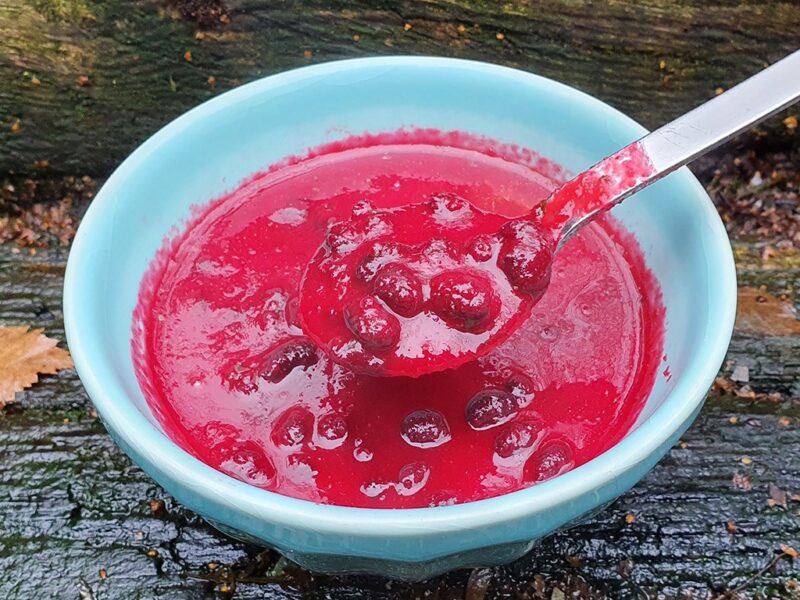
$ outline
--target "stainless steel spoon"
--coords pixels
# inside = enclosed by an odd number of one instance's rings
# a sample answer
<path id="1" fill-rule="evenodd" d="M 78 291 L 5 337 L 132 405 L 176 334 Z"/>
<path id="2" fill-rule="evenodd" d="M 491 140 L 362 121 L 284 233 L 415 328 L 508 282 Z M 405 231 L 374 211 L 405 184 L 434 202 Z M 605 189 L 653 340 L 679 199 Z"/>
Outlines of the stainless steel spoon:
<path id="1" fill-rule="evenodd" d="M 554 192 L 546 201 L 544 213 L 546 221 L 560 229 L 559 246 L 582 225 L 636 192 L 683 166 L 753 125 L 796 102 L 800 97 L 800 49 L 693 110 L 666 124 L 601 161 Z M 592 189 L 594 198 L 587 198 L 586 188 Z"/>

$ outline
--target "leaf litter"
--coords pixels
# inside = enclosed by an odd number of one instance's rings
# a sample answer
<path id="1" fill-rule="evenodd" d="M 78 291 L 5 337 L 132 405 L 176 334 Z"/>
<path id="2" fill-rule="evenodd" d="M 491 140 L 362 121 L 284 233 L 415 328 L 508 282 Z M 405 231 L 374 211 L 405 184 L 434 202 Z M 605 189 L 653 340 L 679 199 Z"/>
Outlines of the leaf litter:
<path id="1" fill-rule="evenodd" d="M 26 326 L 11 326 L 9 327 L 0 327 L 0 408 L 15 400 L 16 393 L 37 383 L 39 374 L 54 374 L 63 369 L 73 368 L 73 363 L 69 354 L 66 350 L 57 346 L 58 341 L 43 335 L 43 329 L 30 329 Z"/>

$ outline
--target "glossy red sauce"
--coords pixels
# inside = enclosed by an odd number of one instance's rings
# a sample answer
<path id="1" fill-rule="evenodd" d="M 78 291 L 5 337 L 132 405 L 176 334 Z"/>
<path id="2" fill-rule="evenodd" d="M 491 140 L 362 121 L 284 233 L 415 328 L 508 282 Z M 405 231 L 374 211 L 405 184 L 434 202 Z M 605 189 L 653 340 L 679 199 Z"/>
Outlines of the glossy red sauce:
<path id="1" fill-rule="evenodd" d="M 531 153 L 470 135 L 426 130 L 353 138 L 287 161 L 255 177 L 198 212 L 180 235 L 166 242 L 144 278 L 134 318 L 133 355 L 139 381 L 150 406 L 167 434 L 200 460 L 243 481 L 293 497 L 339 505 L 390 508 L 431 506 L 471 501 L 507 493 L 556 476 L 595 457 L 621 439 L 635 421 L 652 386 L 662 355 L 663 310 L 657 284 L 646 268 L 636 241 L 608 216 L 580 230 L 554 258 L 550 285 L 526 318 L 492 352 L 453 369 L 417 377 L 376 377 L 356 373 L 332 361 L 304 332 L 297 314 L 300 279 L 331 224 L 349 217 L 356 206 L 366 203 L 379 210 L 427 201 L 435 195 L 453 194 L 491 216 L 518 217 L 549 194 L 557 184 L 558 170 Z"/>

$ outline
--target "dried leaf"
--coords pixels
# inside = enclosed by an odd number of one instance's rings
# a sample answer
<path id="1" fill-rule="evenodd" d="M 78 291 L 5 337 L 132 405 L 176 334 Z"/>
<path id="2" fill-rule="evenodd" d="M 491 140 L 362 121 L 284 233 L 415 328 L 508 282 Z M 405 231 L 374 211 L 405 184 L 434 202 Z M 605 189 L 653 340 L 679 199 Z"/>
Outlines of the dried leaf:
<path id="1" fill-rule="evenodd" d="M 566 560 L 570 567 L 575 568 L 581 568 L 583 565 L 583 559 L 579 556 L 575 556 L 571 555 L 566 557 Z"/>
<path id="2" fill-rule="evenodd" d="M 717 377 L 714 382 L 713 388 L 724 393 L 729 393 L 733 392 L 736 386 L 732 381 L 726 378 L 722 377 Z"/>
<path id="3" fill-rule="evenodd" d="M 748 492 L 752 490 L 752 479 L 750 475 L 744 475 L 739 473 L 735 473 L 733 477 L 733 483 L 734 487 Z"/>
<path id="4" fill-rule="evenodd" d="M 729 534 L 734 534 L 738 531 L 736 530 L 738 529 L 736 525 L 733 521 L 729 520 L 726 524 L 726 529 Z"/>
<path id="5" fill-rule="evenodd" d="M 780 544 L 780 548 L 782 553 L 792 558 L 798 558 L 798 551 L 794 548 L 785 544 Z"/>
<path id="6" fill-rule="evenodd" d="M 754 462 L 753 461 L 750 457 L 746 456 L 743 456 L 740 460 L 742 464 L 746 466 L 751 464 Z"/>
<path id="7" fill-rule="evenodd" d="M 628 513 L 625 518 L 626 524 L 631 524 L 635 522 L 636 518 L 634 514 L 630 513 Z"/>
<path id="8" fill-rule="evenodd" d="M 58 341 L 44 336 L 41 329 L 30 330 L 26 325 L 17 327 L 0 327 L 0 408 L 14 400 L 15 393 L 29 387 L 38 381 L 38 374 L 55 374 L 58 370 L 74 367 L 68 351 L 56 346 Z"/>
<path id="9" fill-rule="evenodd" d="M 776 506 L 787 507 L 787 496 L 785 492 L 780 488 L 771 482 L 769 485 L 769 498 L 772 502 L 771 506 Z"/>
<path id="10" fill-rule="evenodd" d="M 795 308 L 790 302 L 781 300 L 757 288 L 744 287 L 739 289 L 736 328 L 741 333 L 763 336 L 788 336 L 800 334 L 800 325 Z"/>

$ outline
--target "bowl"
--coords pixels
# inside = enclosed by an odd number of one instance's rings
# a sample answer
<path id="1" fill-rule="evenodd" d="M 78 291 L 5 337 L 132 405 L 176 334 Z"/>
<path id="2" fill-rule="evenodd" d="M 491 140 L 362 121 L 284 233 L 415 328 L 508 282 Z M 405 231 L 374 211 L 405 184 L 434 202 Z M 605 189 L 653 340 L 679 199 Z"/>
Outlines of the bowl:
<path id="1" fill-rule="evenodd" d="M 673 446 L 698 413 L 724 357 L 732 333 L 736 296 L 735 268 L 726 231 L 703 188 L 685 167 L 615 208 L 613 213 L 638 238 L 648 265 L 661 284 L 666 314 L 665 349 L 671 377 L 659 375 L 637 424 L 618 444 L 588 463 L 547 482 L 503 496 L 454 506 L 418 509 L 364 509 L 315 504 L 249 486 L 202 463 L 173 443 L 164 433 L 149 410 L 135 377 L 131 355 L 131 320 L 142 275 L 164 240 L 191 215 L 191 206 L 233 189 L 242 179 L 285 157 L 353 133 L 388 131 L 410 126 L 466 131 L 534 149 L 575 173 L 647 132 L 639 124 L 600 101 L 567 86 L 532 74 L 489 64 L 443 58 L 389 57 L 330 62 L 268 77 L 227 92 L 186 113 L 156 133 L 120 165 L 100 191 L 83 219 L 70 253 L 65 280 L 64 311 L 68 343 L 80 377 L 108 431 L 130 458 L 173 496 L 221 530 L 237 538 L 274 547 L 299 564 L 322 572 L 364 572 L 404 579 L 421 579 L 455 568 L 505 563 L 524 555 L 540 538 L 588 517 L 634 485 Z"/>

